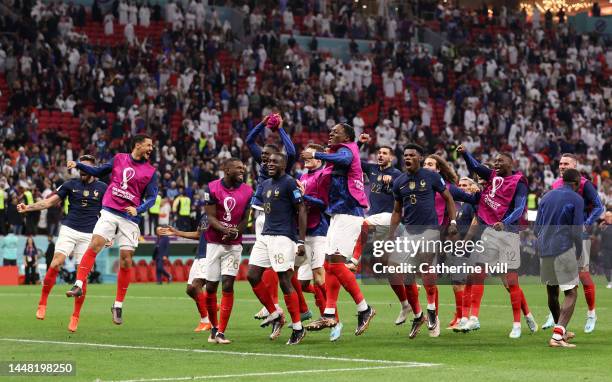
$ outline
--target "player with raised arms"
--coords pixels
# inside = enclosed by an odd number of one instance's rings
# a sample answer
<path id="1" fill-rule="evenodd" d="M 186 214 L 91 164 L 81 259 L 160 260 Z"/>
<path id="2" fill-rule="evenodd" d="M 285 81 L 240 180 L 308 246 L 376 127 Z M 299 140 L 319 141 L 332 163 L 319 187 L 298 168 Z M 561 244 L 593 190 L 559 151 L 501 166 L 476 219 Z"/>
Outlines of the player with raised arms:
<path id="1" fill-rule="evenodd" d="M 123 324 L 122 313 L 122 305 L 129 286 L 132 263 L 132 257 L 138 245 L 140 234 L 139 223 L 141 214 L 145 212 L 154 204 L 158 191 L 156 168 L 147 162 L 154 148 L 150 136 L 138 134 L 133 139 L 132 153 L 118 153 L 107 163 L 97 167 L 87 165 L 80 162 L 68 161 L 68 169 L 76 168 L 85 173 L 98 177 L 110 175 L 110 183 L 102 201 L 102 208 L 101 215 L 94 228 L 91 241 L 82 259 L 77 272 L 77 279 L 73 287 L 65 294 L 69 297 L 82 297 L 84 283 L 95 262 L 96 257 L 107 242 L 114 240 L 120 249 L 120 267 L 118 271 L 116 299 L 111 309 L 113 322 L 118 325 Z"/>
<path id="2" fill-rule="evenodd" d="M 352 256 L 361 234 L 361 230 L 364 219 L 364 209 L 368 207 L 368 202 L 364 191 L 363 174 L 360 161 L 358 147 L 355 141 L 355 132 L 352 126 L 342 123 L 334 126 L 331 130 L 329 136 L 329 153 L 302 151 L 303 160 L 318 159 L 326 162 L 331 171 L 331 184 L 329 190 L 329 204 L 327 211 L 331 218 L 327 236 L 326 277 L 326 307 L 322 317 L 308 324 L 308 330 L 320 330 L 324 328 L 337 326 L 336 309 L 339 292 L 341 286 L 349 293 L 357 306 L 358 320 L 355 335 L 361 335 L 366 331 L 370 322 L 376 313 L 374 309 L 368 305 L 363 295 L 354 275 L 345 265 Z"/>
<path id="3" fill-rule="evenodd" d="M 305 256 L 305 241 L 307 225 L 307 213 L 302 194 L 295 179 L 285 173 L 287 160 L 285 155 L 281 153 L 275 153 L 270 156 L 267 166 L 270 178 L 264 181 L 262 185 L 262 193 L 265 221 L 261 235 L 257 239 L 250 256 L 247 278 L 259 300 L 270 313 L 266 319 L 262 322 L 261 327 L 272 325 L 272 332 L 269 338 L 273 340 L 278 337 L 285 322 L 283 313 L 275 307 L 267 286 L 262 281 L 262 275 L 267 268 L 272 268 L 278 275 L 280 286 L 283 293 L 287 309 L 291 317 L 293 331 L 287 345 L 294 345 L 299 344 L 305 336 L 306 332 L 302 325 L 299 306 L 299 299 L 291 281 L 293 275 L 296 256 Z"/>
<path id="4" fill-rule="evenodd" d="M 605 211 L 603 204 L 594 185 L 586 177 L 581 176 L 580 185 L 576 192 L 584 199 L 584 227 L 582 255 L 578 264 L 580 282 L 583 286 L 584 294 L 588 306 L 587 317 L 584 329 L 584 333 L 591 333 L 595 328 L 597 318 L 595 310 L 595 284 L 592 279 L 589 268 L 590 260 L 591 240 L 590 236 L 593 230 L 593 226 Z M 576 169 L 578 165 L 577 157 L 573 154 L 566 153 L 561 156 L 559 164 L 559 169 L 560 177 L 552 184 L 552 189 L 562 188 L 564 184 L 563 175 L 567 169 Z M 555 326 L 555 322 L 551 313 L 542 328 L 545 329 Z"/>
<path id="5" fill-rule="evenodd" d="M 272 114 L 267 116 L 249 132 L 246 138 L 246 143 L 254 161 L 259 164 L 259 173 L 257 179 L 257 186 L 251 204 L 255 221 L 255 232 L 256 236 L 260 236 L 264 225 L 265 217 L 262 206 L 261 184 L 269 177 L 267 167 L 270 155 L 280 151 L 279 147 L 274 144 L 266 143 L 262 148 L 256 142 L 257 137 L 261 135 L 267 126 L 271 131 L 278 131 L 287 156 L 287 169 L 290 170 L 294 165 L 296 158 L 296 150 L 291 138 L 282 127 L 283 123 L 282 118 L 277 114 Z M 263 279 L 269 290 L 274 300 L 276 308 L 279 309 L 278 300 L 278 278 L 276 273 L 271 270 L 269 270 L 264 273 Z M 269 313 L 264 306 L 253 318 L 264 319 Z"/>
<path id="6" fill-rule="evenodd" d="M 485 249 L 475 259 L 479 264 L 493 266 L 497 264 L 507 264 L 508 272 L 499 275 L 509 293 L 513 315 L 513 327 L 508 337 L 516 339 L 521 337 L 521 309 L 525 317 L 528 327 L 532 333 L 537 332 L 538 326 L 528 307 L 524 294 L 519 285 L 518 275 L 517 271 L 520 266 L 520 246 L 519 229 L 526 224 L 527 178 L 519 171 L 513 171 L 513 159 L 509 153 L 499 153 L 493 163 L 493 169 L 483 165 L 468 153 L 463 145 L 459 145 L 457 150 L 463 157 L 470 172 L 475 173 L 486 182 L 480 197 L 477 216 L 479 225 L 483 230 L 481 238 Z M 483 271 L 478 276 L 476 282 L 483 283 L 486 276 L 483 265 Z M 476 301 L 478 308 L 481 302 Z"/>
<path id="7" fill-rule="evenodd" d="M 57 276 L 67 256 L 74 256 L 77 265 L 79 264 L 91 240 L 93 230 L 102 208 L 102 200 L 107 189 L 107 185 L 81 170 L 79 178 L 70 179 L 61 185 L 56 192 L 46 199 L 29 205 L 21 204 L 17 205 L 18 212 L 25 213 L 43 210 L 56 205 L 67 198 L 69 203 L 68 213 L 63 219 L 55 249 L 53 259 L 48 269 L 43 282 L 41 295 L 36 314 L 36 319 L 45 320 L 48 297 L 56 281 Z M 73 333 L 77 330 L 81 309 L 85 299 L 87 280 L 83 282 L 83 294 L 74 300 L 74 309 L 67 329 Z M 92 166 L 97 162 L 94 156 L 84 155 L 79 158 L 80 162 Z"/>

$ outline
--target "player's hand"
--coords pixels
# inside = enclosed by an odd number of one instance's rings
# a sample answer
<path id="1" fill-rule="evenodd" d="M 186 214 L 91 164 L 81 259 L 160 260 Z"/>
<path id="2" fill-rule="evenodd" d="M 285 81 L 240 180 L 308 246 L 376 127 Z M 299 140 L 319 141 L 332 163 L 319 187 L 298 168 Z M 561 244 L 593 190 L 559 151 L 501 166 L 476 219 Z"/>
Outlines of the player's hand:
<path id="1" fill-rule="evenodd" d="M 390 175 L 384 175 L 382 178 L 382 182 L 386 184 L 389 184 L 392 180 L 392 176 Z"/>
<path id="2" fill-rule="evenodd" d="M 466 149 L 464 145 L 463 144 L 459 144 L 461 145 L 457 146 L 456 151 L 460 154 L 464 154 L 466 151 Z"/>
<path id="3" fill-rule="evenodd" d="M 449 226 L 447 231 L 448 235 L 453 236 L 457 235 L 458 232 L 456 223 L 451 223 Z"/>
<path id="4" fill-rule="evenodd" d="M 137 216 L 137 211 L 135 207 L 129 206 L 131 207 L 126 207 L 125 210 L 130 216 Z"/>
<path id="5" fill-rule="evenodd" d="M 109 248 L 113 246 L 114 242 L 113 240 L 109 240 L 111 241 L 106 241 L 104 246 L 106 247 L 104 248 Z"/>
<path id="6" fill-rule="evenodd" d="M 166 226 L 162 227 L 157 227 L 156 231 L 157 235 L 162 236 L 174 236 L 177 234 L 177 230 L 174 227 L 170 226 Z"/>
<path id="7" fill-rule="evenodd" d="M 303 244 L 298 244 L 297 251 L 297 256 L 304 256 L 305 254 L 305 245 Z"/>
<path id="8" fill-rule="evenodd" d="M 303 183 L 299 180 L 296 180 L 296 183 L 298 188 L 302 195 L 305 195 L 305 187 Z"/>
<path id="9" fill-rule="evenodd" d="M 20 203 L 16 206 L 18 213 L 26 213 L 27 211 L 27 206 L 25 204 L 21 203 Z"/>
<path id="10" fill-rule="evenodd" d="M 314 158 L 314 154 L 312 152 L 308 151 L 302 151 L 301 155 L 302 159 L 306 160 L 308 159 L 312 159 Z"/>
<path id="11" fill-rule="evenodd" d="M 262 122 L 265 124 L 263 125 L 267 125 L 267 122 L 271 114 L 266 116 L 265 116 Z"/>
<path id="12" fill-rule="evenodd" d="M 364 144 L 369 142 L 370 140 L 370 135 L 366 133 L 361 133 L 359 137 L 359 142 L 364 143 Z"/>
<path id="13" fill-rule="evenodd" d="M 67 164 L 67 169 L 69 170 L 75 168 L 76 168 L 76 162 L 74 161 L 68 161 Z"/>
<path id="14" fill-rule="evenodd" d="M 503 231 L 504 229 L 504 224 L 502 222 L 498 222 L 494 224 L 493 227 L 496 231 Z"/>

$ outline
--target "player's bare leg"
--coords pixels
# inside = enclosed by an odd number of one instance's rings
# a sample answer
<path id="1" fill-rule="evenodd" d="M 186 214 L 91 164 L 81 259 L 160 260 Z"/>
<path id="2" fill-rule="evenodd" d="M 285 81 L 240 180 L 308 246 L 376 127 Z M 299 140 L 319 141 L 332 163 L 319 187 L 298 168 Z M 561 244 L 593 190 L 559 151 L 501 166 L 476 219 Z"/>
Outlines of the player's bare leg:
<path id="1" fill-rule="evenodd" d="M 573 314 L 573 313 L 577 299 L 577 287 L 564 291 L 565 296 L 562 307 L 559 303 L 559 286 L 547 286 L 548 302 L 549 309 L 554 319 L 557 323 L 554 328 L 552 337 L 549 341 L 549 347 L 562 347 L 571 348 L 577 346 L 568 342 L 574 336 L 573 333 L 566 331 L 567 326 Z"/>
<path id="2" fill-rule="evenodd" d="M 40 320 L 44 320 L 46 313 L 46 309 L 48 297 L 52 289 L 56 282 L 57 276 L 62 265 L 64 264 L 66 256 L 61 253 L 55 253 L 52 261 L 48 269 L 43 282 L 41 294 L 36 314 L 36 318 Z"/>
<path id="3" fill-rule="evenodd" d="M 191 285 L 187 285 L 186 294 L 190 296 L 193 299 L 200 314 L 200 321 L 198 325 L 194 330 L 195 332 L 206 331 L 211 330 L 211 324 L 208 316 L 206 304 L 206 294 L 203 288 L 206 284 L 206 280 L 202 279 L 194 279 Z"/>
<path id="4" fill-rule="evenodd" d="M 82 258 L 77 271 L 77 279 L 74 285 L 70 290 L 66 292 L 66 297 L 78 297 L 83 294 L 82 287 L 95 263 L 96 256 L 104 247 L 106 243 L 106 239 L 99 235 L 94 234 L 88 248 Z"/>

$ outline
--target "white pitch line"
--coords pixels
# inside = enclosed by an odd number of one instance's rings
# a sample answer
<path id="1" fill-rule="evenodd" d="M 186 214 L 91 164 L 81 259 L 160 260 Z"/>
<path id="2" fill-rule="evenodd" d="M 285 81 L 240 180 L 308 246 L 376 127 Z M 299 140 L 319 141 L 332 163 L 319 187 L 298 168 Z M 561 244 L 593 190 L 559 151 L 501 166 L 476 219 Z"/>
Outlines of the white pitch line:
<path id="1" fill-rule="evenodd" d="M 406 368 L 423 367 L 419 365 L 396 365 L 392 366 L 382 366 L 368 367 L 346 368 L 319 369 L 311 370 L 294 370 L 274 372 L 261 372 L 237 374 L 215 375 L 198 376 L 178 377 L 157 378 L 147 379 L 117 380 L 112 381 L 100 380 L 96 380 L 96 382 L 160 382 L 175 381 L 198 380 L 216 379 L 235 378 L 254 377 L 267 376 L 288 375 L 305 374 L 335 372 L 358 371 L 364 371 L 399 368 Z"/>
<path id="2" fill-rule="evenodd" d="M 0 341 L 10 342 L 48 344 L 76 346 L 122 349 L 162 351 L 184 352 L 203 353 L 231 355 L 268 357 L 281 358 L 318 360 L 366 363 L 372 363 L 410 366 L 419 367 L 425 367 L 438 366 L 439 364 L 415 362 L 372 359 L 333 357 L 311 355 L 293 354 L 271 353 L 242 352 L 215 350 L 157 347 L 95 343 L 60 341 L 23 339 L 9 338 L 0 338 Z"/>

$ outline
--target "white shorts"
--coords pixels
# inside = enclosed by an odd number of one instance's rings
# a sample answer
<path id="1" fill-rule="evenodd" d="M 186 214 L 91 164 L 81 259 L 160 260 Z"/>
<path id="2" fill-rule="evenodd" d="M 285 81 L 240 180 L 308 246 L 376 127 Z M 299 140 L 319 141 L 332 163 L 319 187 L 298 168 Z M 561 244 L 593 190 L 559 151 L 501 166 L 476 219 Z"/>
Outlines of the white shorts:
<path id="1" fill-rule="evenodd" d="M 115 240 L 120 249 L 129 249 L 133 250 L 138 247 L 140 232 L 138 224 L 135 223 L 123 217 L 117 215 L 102 209 L 100 217 L 95 226 L 93 234 L 101 236 L 107 241 Z"/>
<path id="2" fill-rule="evenodd" d="M 206 276 L 207 258 L 200 258 L 194 260 L 190 269 L 187 284 L 191 285 L 195 279 L 201 279 L 205 280 Z"/>
<path id="3" fill-rule="evenodd" d="M 394 251 L 389 256 L 389 263 L 400 265 L 403 264 L 411 264 L 417 266 L 421 263 L 424 262 L 430 263 L 430 254 L 435 252 L 433 244 L 428 244 L 433 251 L 427 251 L 427 242 L 440 242 L 440 232 L 436 229 L 427 229 L 421 233 L 415 234 L 402 232 L 403 234 L 402 238 L 405 237 L 408 242 L 414 243 L 415 246 L 419 245 L 422 250 L 417 253 L 412 253 L 412 246 L 408 247 L 408 251 L 404 251 L 403 245 L 399 248 L 403 251 Z"/>
<path id="4" fill-rule="evenodd" d="M 331 218 L 327 236 L 327 254 L 339 254 L 347 258 L 352 257 L 355 246 L 361 234 L 362 224 L 365 218 L 361 217 L 343 214 L 334 214 Z"/>
<path id="5" fill-rule="evenodd" d="M 262 211 L 256 209 L 253 211 L 257 211 L 255 213 L 256 218 L 255 221 L 255 230 L 256 240 L 260 239 L 262 235 L 260 234 L 262 233 L 265 221 L 265 213 Z"/>
<path id="6" fill-rule="evenodd" d="M 55 246 L 55 252 L 68 256 L 73 255 L 76 263 L 80 263 L 81 259 L 88 247 L 91 241 L 92 235 L 91 233 L 83 233 L 64 225 L 62 225 L 60 229 L 56 245 Z"/>
<path id="7" fill-rule="evenodd" d="M 297 276 L 298 280 L 313 280 L 313 274 L 312 270 L 323 267 L 326 253 L 326 236 L 307 236 L 305 239 L 305 255 L 296 257 L 296 267 L 299 267 Z"/>
<path id="8" fill-rule="evenodd" d="M 226 245 L 214 243 L 207 243 L 206 253 L 207 257 L 206 275 L 205 279 L 208 281 L 216 282 L 220 281 L 222 275 L 229 276 L 237 276 L 242 252 L 242 245 Z"/>
<path id="9" fill-rule="evenodd" d="M 296 254 L 296 244 L 289 238 L 285 236 L 280 236 L 262 235 L 261 239 L 257 239 L 252 249 L 249 261 L 249 264 L 265 268 L 271 268 L 276 272 L 283 272 L 294 269 L 294 265 Z"/>
<path id="10" fill-rule="evenodd" d="M 560 255 L 553 257 L 540 257 L 540 274 L 542 283 L 551 286 L 559 286 L 560 290 L 564 292 L 575 288 L 579 283 L 578 262 L 576 258 L 576 252 L 574 246 Z"/>
<path id="11" fill-rule="evenodd" d="M 487 227 L 484 231 L 481 237 L 484 247 L 484 251 L 480 253 L 474 253 L 478 256 L 474 259 L 478 263 L 488 264 L 492 266 L 499 264 L 507 263 L 508 270 L 515 270 L 519 268 L 521 263 L 520 254 L 520 238 L 518 233 L 503 231 L 497 231 L 491 227 Z"/>
<path id="12" fill-rule="evenodd" d="M 374 240 L 383 240 L 387 238 L 390 229 L 391 219 L 392 213 L 383 212 L 378 214 L 373 215 L 366 217 L 366 221 L 370 227 L 370 230 L 373 230 L 375 232 L 374 236 Z"/>

